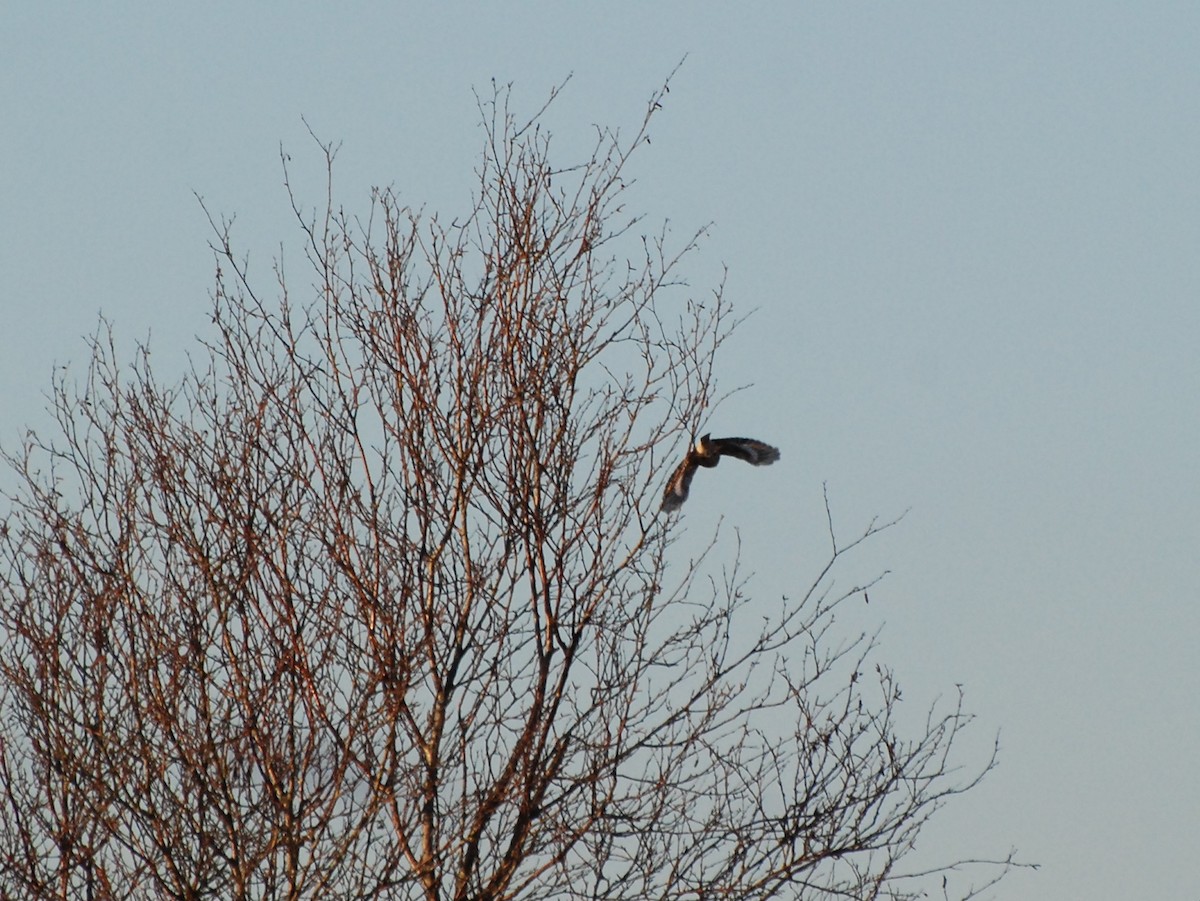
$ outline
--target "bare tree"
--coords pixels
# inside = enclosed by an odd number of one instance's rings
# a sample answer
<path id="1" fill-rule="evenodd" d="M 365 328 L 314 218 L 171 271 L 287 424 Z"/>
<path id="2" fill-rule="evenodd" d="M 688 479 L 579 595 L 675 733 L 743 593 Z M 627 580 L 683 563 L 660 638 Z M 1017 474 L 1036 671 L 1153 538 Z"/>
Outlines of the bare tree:
<path id="1" fill-rule="evenodd" d="M 969 719 L 958 705 L 930 712 L 924 729 L 907 738 L 894 722 L 900 693 L 869 638 L 837 635 L 832 612 L 870 584 L 834 591 L 832 577 L 847 552 L 880 530 L 876 523 L 844 545 L 831 527 L 828 563 L 793 600 L 750 599 L 734 558 L 709 579 L 714 552 L 688 566 L 672 557 L 674 520 L 659 514 L 659 494 L 685 443 L 718 401 L 713 374 L 717 353 L 736 322 L 720 289 L 693 301 L 677 271 L 699 236 L 670 251 L 664 232 L 647 238 L 625 206 L 627 166 L 663 96 L 655 94 L 641 128 L 627 138 L 600 130 L 591 157 L 568 168 L 553 164 L 542 113 L 521 125 L 502 91 L 482 103 L 486 140 L 471 213 L 449 223 L 413 213 L 390 191 L 377 191 L 365 222 L 329 202 L 307 213 L 288 184 L 315 285 L 297 292 L 281 266 L 267 302 L 217 220 L 214 334 L 177 382 L 157 381 L 145 348 L 122 367 L 107 327 L 97 333 L 86 383 L 55 382 L 52 409 L 62 433 L 7 455 L 18 478 L 3 525 L 0 612 L 0 893 L 9 898 L 624 898 L 911 897 L 937 885 L 954 866 L 906 876 L 899 867 L 928 818 L 992 767 L 958 771 L 950 750 Z M 1003 859 L 976 876 L 984 884 L 1006 869 Z M 322 145 L 331 178 L 335 149 Z"/>

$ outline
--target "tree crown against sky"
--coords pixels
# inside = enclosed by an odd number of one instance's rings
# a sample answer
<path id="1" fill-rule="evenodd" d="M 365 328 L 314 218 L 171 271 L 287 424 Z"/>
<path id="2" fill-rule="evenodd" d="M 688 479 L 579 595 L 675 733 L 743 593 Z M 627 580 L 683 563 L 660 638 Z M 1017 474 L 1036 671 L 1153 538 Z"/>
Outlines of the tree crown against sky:
<path id="1" fill-rule="evenodd" d="M 302 283 L 280 264 L 268 301 L 222 221 L 214 220 L 218 266 L 211 337 L 179 381 L 163 384 L 144 349 L 122 368 L 107 331 L 98 332 L 85 384 L 56 383 L 51 404 L 62 434 L 8 455 L 18 477 L 0 543 L 3 706 L 0 788 L 0 890 L 16 896 L 541 898 L 910 897 L 940 883 L 949 868 L 914 873 L 904 862 L 927 819 L 993 765 L 960 771 L 950 752 L 969 719 L 959 704 L 932 709 L 912 736 L 898 726 L 899 686 L 867 637 L 837 635 L 833 613 L 874 583 L 834 587 L 846 554 L 885 527 L 873 523 L 847 541 L 830 524 L 827 563 L 788 599 L 751 598 L 736 555 L 710 576 L 718 542 L 686 565 L 675 558 L 678 520 L 658 512 L 662 483 L 721 400 L 714 375 L 721 344 L 738 323 L 720 287 L 696 299 L 680 273 L 700 234 L 675 246 L 626 209 L 630 154 L 644 146 L 664 88 L 630 136 L 598 129 L 592 153 L 576 165 L 557 165 L 541 115 L 518 120 L 502 90 L 480 103 L 486 135 L 470 213 L 450 220 L 411 211 L 391 190 L 377 191 L 365 219 L 328 202 L 311 211 L 288 186 L 309 263 Z M 1011 857 L 966 875 L 958 896 L 969 896 L 1006 869 Z M 323 144 L 331 184 L 335 151 Z"/>

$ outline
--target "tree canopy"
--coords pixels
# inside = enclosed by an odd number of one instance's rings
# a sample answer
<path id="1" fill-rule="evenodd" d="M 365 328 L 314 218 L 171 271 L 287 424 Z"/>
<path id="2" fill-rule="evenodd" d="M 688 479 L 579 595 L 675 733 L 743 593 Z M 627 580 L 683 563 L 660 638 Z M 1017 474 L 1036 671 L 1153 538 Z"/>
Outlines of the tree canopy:
<path id="1" fill-rule="evenodd" d="M 217 267 L 211 330 L 182 378 L 162 383 L 145 349 L 122 365 L 107 327 L 97 333 L 84 383 L 57 380 L 51 400 L 59 431 L 6 454 L 16 476 L 0 539 L 0 895 L 17 898 L 420 898 L 424 899 L 918 897 L 962 862 L 914 875 L 901 865 L 930 816 L 992 767 L 961 771 L 950 752 L 969 719 L 959 703 L 929 710 L 924 729 L 905 735 L 895 720 L 900 691 L 869 637 L 838 635 L 832 613 L 874 583 L 834 588 L 845 554 L 886 526 L 873 523 L 845 542 L 831 528 L 827 562 L 788 599 L 751 597 L 735 558 L 721 559 L 722 579 L 672 560 L 677 520 L 658 511 L 664 482 L 719 399 L 714 374 L 722 344 L 738 321 L 720 285 L 697 298 L 680 274 L 701 233 L 676 245 L 627 209 L 630 157 L 644 145 L 662 90 L 631 135 L 598 129 L 590 157 L 558 163 L 541 114 L 518 120 L 503 89 L 480 103 L 485 137 L 471 210 L 451 220 L 410 209 L 392 189 L 375 191 L 365 218 L 329 201 L 311 211 L 287 188 L 308 253 L 305 278 L 278 267 L 270 298 L 257 284 L 223 220 L 213 218 Z M 1004 872 L 1010 857 L 965 878 L 965 897 Z M 332 179 L 335 149 L 321 144 Z"/>

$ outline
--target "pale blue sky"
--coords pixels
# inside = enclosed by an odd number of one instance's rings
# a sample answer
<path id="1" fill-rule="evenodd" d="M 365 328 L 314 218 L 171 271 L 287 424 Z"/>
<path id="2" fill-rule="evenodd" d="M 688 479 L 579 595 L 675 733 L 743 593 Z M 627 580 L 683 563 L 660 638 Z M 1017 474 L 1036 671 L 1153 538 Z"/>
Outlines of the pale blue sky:
<path id="1" fill-rule="evenodd" d="M 39 425 L 53 362 L 83 364 L 85 336 L 102 310 L 129 341 L 152 332 L 157 361 L 169 372 L 192 335 L 205 330 L 212 271 L 207 225 L 191 192 L 238 220 L 236 234 L 264 273 L 280 243 L 295 246 L 277 155 L 282 141 L 317 200 L 316 158 L 300 116 L 324 138 L 342 142 L 336 192 L 347 208 L 365 211 L 369 186 L 393 183 L 408 202 L 452 214 L 467 201 L 480 138 L 471 87 L 514 81 L 516 103 L 531 111 L 557 81 L 575 74 L 550 119 L 564 152 L 589 141 L 591 123 L 635 127 L 650 91 L 688 54 L 636 169 L 635 199 L 653 223 L 669 217 L 678 236 L 711 220 L 714 233 L 687 270 L 699 292 L 728 264 L 727 296 L 755 314 L 727 347 L 724 384 L 754 383 L 711 422 L 715 432 L 758 435 L 784 449 L 777 469 L 715 478 L 686 508 L 688 532 L 705 535 L 723 511 L 738 529 L 762 604 L 807 582 L 823 540 L 822 481 L 845 528 L 912 510 L 859 564 L 893 572 L 846 629 L 883 627 L 881 658 L 893 664 L 913 710 L 960 682 L 978 719 L 979 748 L 1000 729 L 1002 765 L 983 786 L 950 807 L 921 844 L 929 856 L 1002 854 L 1013 844 L 1042 871 L 1011 876 L 999 898 L 1196 899 L 1195 835 L 1200 824 L 1200 590 L 1200 252 L 1200 6 L 1191 3 L 657 4 L 8 4 L 0 15 L 0 310 L 0 440 L 9 447 L 25 425 Z"/>

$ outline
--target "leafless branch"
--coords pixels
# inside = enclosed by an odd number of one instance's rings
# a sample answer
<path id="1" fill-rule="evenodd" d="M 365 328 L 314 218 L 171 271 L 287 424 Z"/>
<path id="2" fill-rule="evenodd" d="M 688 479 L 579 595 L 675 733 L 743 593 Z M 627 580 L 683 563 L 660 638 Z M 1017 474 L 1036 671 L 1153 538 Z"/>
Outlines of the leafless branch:
<path id="1" fill-rule="evenodd" d="M 333 199 L 334 145 L 317 141 L 328 174 L 319 208 L 305 208 L 282 154 L 286 191 L 303 241 L 308 284 L 301 291 L 280 258 L 268 289 L 232 240 L 233 221 L 210 215 L 217 268 L 212 331 L 178 383 L 161 384 L 143 347 L 128 366 L 119 363 L 107 325 L 97 331 L 84 384 L 55 381 L 51 402 L 59 430 L 5 455 L 17 479 L 0 532 L 0 896 L 40 898 L 634 898 L 913 897 L 972 863 L 989 879 L 1016 865 L 1013 859 L 960 862 L 914 874 L 898 869 L 930 816 L 992 768 L 961 769 L 951 752 L 971 720 L 960 702 L 934 706 L 913 735 L 899 725 L 900 686 L 869 635 L 840 635 L 838 606 L 873 587 L 883 574 L 835 588 L 850 553 L 893 523 L 871 523 L 849 542 L 838 538 L 827 498 L 828 560 L 794 598 L 752 598 L 740 558 L 716 538 L 690 562 L 657 501 L 682 444 L 722 400 L 715 362 L 738 318 L 720 286 L 698 301 L 681 275 L 704 230 L 676 244 L 627 209 L 632 160 L 667 98 L 663 85 L 632 136 L 601 129 L 587 158 L 564 166 L 553 157 L 541 109 L 525 120 L 513 115 L 507 88 L 478 99 L 486 134 L 471 211 L 446 223 L 377 190 L 367 216 L 348 215 Z"/>

